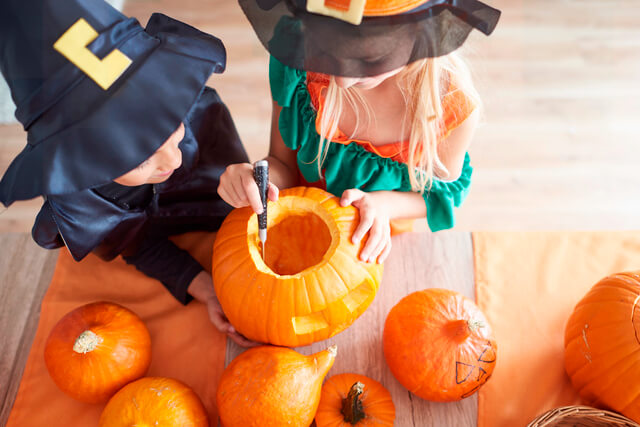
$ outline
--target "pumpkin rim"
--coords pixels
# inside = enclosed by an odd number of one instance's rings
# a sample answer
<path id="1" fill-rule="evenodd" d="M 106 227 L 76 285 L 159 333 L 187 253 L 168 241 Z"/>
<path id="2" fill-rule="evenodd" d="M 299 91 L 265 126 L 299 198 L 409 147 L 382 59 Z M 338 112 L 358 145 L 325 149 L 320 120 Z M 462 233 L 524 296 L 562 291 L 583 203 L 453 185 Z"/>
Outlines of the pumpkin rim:
<path id="1" fill-rule="evenodd" d="M 328 230 L 331 237 L 331 242 L 329 246 L 325 251 L 322 257 L 321 261 L 306 268 L 295 274 L 278 274 L 269 267 L 263 259 L 259 249 L 258 225 L 255 212 L 252 213 L 247 220 L 246 231 L 247 235 L 243 243 L 247 245 L 249 257 L 258 271 L 267 275 L 280 279 L 296 279 L 303 278 L 311 273 L 317 274 L 319 270 L 325 269 L 335 253 L 342 244 L 344 238 L 341 234 L 339 224 L 345 221 L 338 221 L 328 212 L 337 206 L 329 207 L 323 206 L 329 199 L 320 202 L 297 194 L 285 195 L 280 197 L 277 203 L 282 204 L 281 200 L 296 198 L 296 208 L 305 213 L 315 215 L 321 219 L 323 224 Z M 279 210 L 276 219 L 287 219 L 286 209 Z M 280 222 L 273 224 L 274 219 L 273 215 L 268 218 L 267 230 Z M 315 208 L 321 207 L 321 209 L 312 209 Z M 252 245 L 252 241 L 257 242 Z M 270 205 L 275 202 L 269 202 Z"/>

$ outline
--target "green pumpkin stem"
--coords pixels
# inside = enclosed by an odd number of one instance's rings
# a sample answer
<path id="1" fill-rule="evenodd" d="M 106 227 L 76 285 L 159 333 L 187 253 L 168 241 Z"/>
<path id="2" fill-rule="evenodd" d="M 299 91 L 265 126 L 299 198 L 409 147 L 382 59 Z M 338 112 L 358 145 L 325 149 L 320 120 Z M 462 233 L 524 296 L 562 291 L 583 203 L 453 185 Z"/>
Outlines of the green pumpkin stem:
<path id="1" fill-rule="evenodd" d="M 365 414 L 363 408 L 362 401 L 360 400 L 360 396 L 363 392 L 364 384 L 360 382 L 355 382 L 349 390 L 347 397 L 342 400 L 342 407 L 341 412 L 345 421 L 353 425 L 357 424 L 361 420 L 365 418 Z"/>

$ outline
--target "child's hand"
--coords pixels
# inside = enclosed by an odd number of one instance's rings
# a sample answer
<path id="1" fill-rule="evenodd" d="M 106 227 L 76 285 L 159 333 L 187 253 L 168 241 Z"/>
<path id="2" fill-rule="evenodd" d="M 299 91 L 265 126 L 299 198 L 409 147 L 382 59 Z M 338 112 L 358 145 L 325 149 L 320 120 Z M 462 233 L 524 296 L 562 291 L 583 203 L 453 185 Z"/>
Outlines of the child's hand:
<path id="1" fill-rule="evenodd" d="M 343 192 L 340 202 L 341 206 L 345 206 L 352 205 L 360 210 L 360 222 L 352 236 L 352 241 L 357 244 L 364 236 L 369 231 L 369 236 L 367 241 L 360 254 L 360 259 L 367 262 L 375 262 L 382 263 L 387 257 L 391 249 L 390 220 L 383 198 L 379 192 L 366 193 L 357 189 L 350 189 Z"/>
<path id="2" fill-rule="evenodd" d="M 226 317 L 219 302 L 215 293 L 211 275 L 205 271 L 201 271 L 192 281 L 187 291 L 196 299 L 206 304 L 210 320 L 219 331 L 227 335 L 233 341 L 240 346 L 245 347 L 253 347 L 261 344 L 250 340 L 249 340 L 235 330 Z"/>
<path id="3" fill-rule="evenodd" d="M 262 213 L 262 204 L 258 187 L 253 176 L 253 166 L 249 163 L 230 164 L 220 178 L 220 183 L 218 189 L 218 193 L 224 201 L 236 208 L 248 206 L 250 205 L 256 214 Z M 273 201 L 277 201 L 279 192 L 278 188 L 269 181 L 268 196 L 269 200 Z"/>

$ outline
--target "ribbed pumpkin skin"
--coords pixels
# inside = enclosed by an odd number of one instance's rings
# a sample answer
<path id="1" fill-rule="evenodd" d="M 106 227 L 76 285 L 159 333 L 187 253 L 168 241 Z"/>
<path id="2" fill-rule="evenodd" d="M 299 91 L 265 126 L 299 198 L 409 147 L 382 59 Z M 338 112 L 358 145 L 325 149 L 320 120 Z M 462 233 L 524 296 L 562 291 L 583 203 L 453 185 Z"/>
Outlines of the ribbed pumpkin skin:
<path id="1" fill-rule="evenodd" d="M 340 207 L 339 199 L 320 189 L 299 187 L 281 191 L 278 202 L 268 202 L 268 237 L 266 247 L 266 265 L 262 258 L 256 216 L 249 207 L 234 210 L 225 220 L 218 233 L 214 244 L 212 267 L 215 290 L 225 314 L 237 330 L 251 340 L 291 347 L 300 346 L 328 338 L 347 328 L 362 314 L 374 299 L 382 276 L 382 265 L 362 262 L 357 257 L 364 241 L 357 245 L 351 243 L 351 236 L 359 221 L 359 211 L 352 206 Z"/>
<path id="2" fill-rule="evenodd" d="M 116 393 L 110 400 L 103 411 L 99 423 L 99 427 L 161 426 L 204 427 L 209 426 L 206 410 L 196 393 L 183 383 L 174 379 L 157 377 L 145 377 L 129 384 Z"/>
<path id="3" fill-rule="evenodd" d="M 640 309 L 637 304 L 640 299 L 640 271 L 615 274 L 607 277 L 596 284 L 577 304 L 567 323 L 565 331 L 565 367 L 574 387 L 589 406 L 608 407 L 640 423 Z"/>
<path id="4" fill-rule="evenodd" d="M 393 307 L 386 318 L 383 336 L 384 352 L 387 363 L 394 376 L 402 385 L 414 394 L 426 400 L 439 401 L 455 401 L 469 396 L 477 391 L 490 377 L 495 366 L 497 346 L 486 318 L 473 301 L 454 291 L 443 289 L 428 289 L 412 293 L 404 298 Z M 470 328 L 468 322 L 481 323 L 482 327 Z"/>
<path id="5" fill-rule="evenodd" d="M 249 349 L 234 359 L 223 372 L 217 391 L 217 402 L 221 423 L 225 427 L 309 427 L 319 404 L 322 381 L 335 360 L 336 351 L 334 347 L 306 357 L 288 348 L 269 346 L 261 346 Z"/>
<path id="6" fill-rule="evenodd" d="M 369 427 L 393 427 L 395 418 L 395 407 L 389 392 L 381 383 L 362 375 L 350 373 L 346 373 L 333 376 L 327 380 L 323 386 L 319 405 L 315 419 L 317 427 Z M 365 385 L 361 400 L 366 417 L 354 424 L 345 421 L 341 412 L 343 399 L 347 397 L 350 389 L 356 381 Z"/>
<path id="7" fill-rule="evenodd" d="M 90 403 L 105 402 L 124 385 L 145 375 L 151 362 L 151 342 L 148 330 L 140 318 L 129 310 L 115 303 L 103 302 L 96 302 L 79 307 L 66 315 L 54 326 L 46 342 L 44 355 L 47 368 L 53 380 L 60 389 L 75 399 Z M 74 350 L 74 345 L 81 334 L 86 331 L 91 331 L 99 342 L 92 351 L 81 353 Z"/>

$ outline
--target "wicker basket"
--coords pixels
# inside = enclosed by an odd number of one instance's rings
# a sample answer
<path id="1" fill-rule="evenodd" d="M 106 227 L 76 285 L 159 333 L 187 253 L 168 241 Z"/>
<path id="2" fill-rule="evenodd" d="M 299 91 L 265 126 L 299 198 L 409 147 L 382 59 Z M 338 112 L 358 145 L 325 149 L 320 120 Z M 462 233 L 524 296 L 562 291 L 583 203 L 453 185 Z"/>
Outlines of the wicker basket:
<path id="1" fill-rule="evenodd" d="M 640 427 L 639 424 L 617 413 L 585 406 L 566 406 L 553 409 L 541 415 L 531 422 L 527 427 L 598 427 L 611 426 Z"/>

